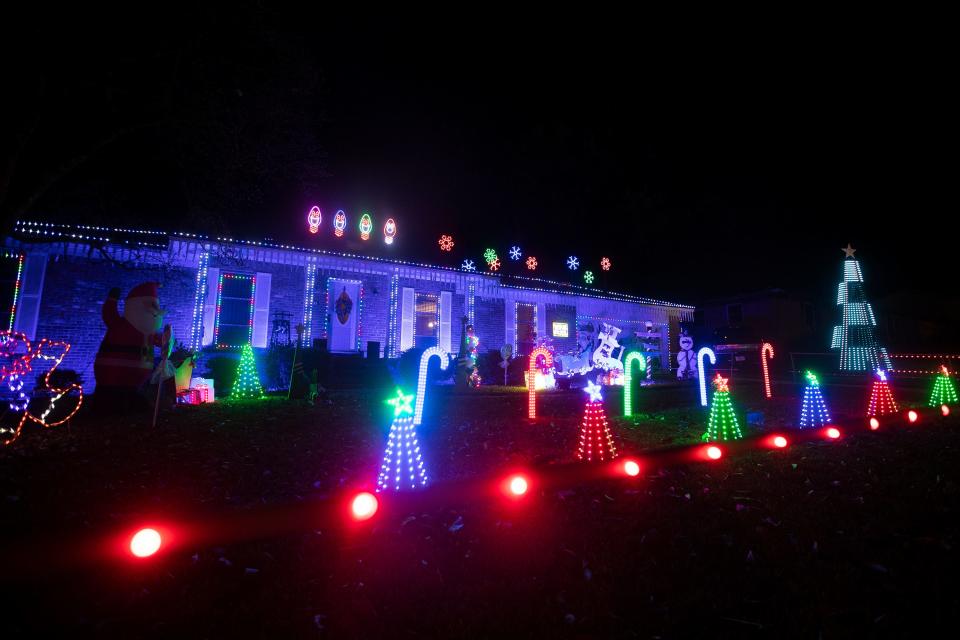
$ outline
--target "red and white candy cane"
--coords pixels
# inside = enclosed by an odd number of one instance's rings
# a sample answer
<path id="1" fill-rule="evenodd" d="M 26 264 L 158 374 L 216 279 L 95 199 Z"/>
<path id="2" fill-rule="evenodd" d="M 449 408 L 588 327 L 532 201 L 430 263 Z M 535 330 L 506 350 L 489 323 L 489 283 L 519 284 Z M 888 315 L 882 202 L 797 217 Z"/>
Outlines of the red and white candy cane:
<path id="1" fill-rule="evenodd" d="M 764 382 L 764 387 L 766 398 L 771 398 L 772 396 L 771 386 L 768 367 L 768 360 L 774 358 L 775 354 L 772 344 L 768 342 L 764 342 L 761 347 L 761 352 L 760 357 Z"/>
<path id="2" fill-rule="evenodd" d="M 536 378 L 537 360 L 538 356 L 544 356 L 545 365 L 548 369 L 553 366 L 553 358 L 549 350 L 544 347 L 537 347 L 531 353 L 529 357 L 529 365 L 527 374 L 528 394 L 528 417 L 532 419 L 536 418 L 536 389 L 535 382 Z"/>

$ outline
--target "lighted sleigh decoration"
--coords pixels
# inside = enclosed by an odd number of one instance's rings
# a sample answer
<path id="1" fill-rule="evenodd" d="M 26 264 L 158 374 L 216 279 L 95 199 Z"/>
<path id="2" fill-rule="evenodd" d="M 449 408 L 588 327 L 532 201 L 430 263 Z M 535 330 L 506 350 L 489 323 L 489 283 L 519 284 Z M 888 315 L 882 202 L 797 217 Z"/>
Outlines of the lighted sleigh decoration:
<path id="1" fill-rule="evenodd" d="M 0 384 L 5 383 L 11 397 L 9 403 L 10 413 L 21 414 L 15 428 L 0 424 L 0 436 L 5 446 L 13 443 L 21 434 L 24 426 L 29 419 L 45 428 L 58 426 L 68 421 L 76 414 L 83 402 L 83 390 L 81 385 L 72 382 L 62 388 L 51 386 L 51 376 L 71 349 L 70 344 L 62 341 L 54 341 L 44 338 L 33 345 L 23 333 L 6 330 L 0 332 Z M 39 360 L 53 363 L 44 376 L 41 393 L 49 398 L 42 412 L 38 414 L 35 406 L 39 398 L 30 397 L 24 390 L 24 378 Z"/>
<path id="2" fill-rule="evenodd" d="M 626 349 L 617 339 L 621 329 L 602 321 L 596 337 L 590 336 L 583 344 L 579 342 L 575 353 L 571 355 L 563 355 L 555 358 L 556 368 L 554 375 L 558 378 L 572 378 L 580 376 L 586 377 L 593 372 L 597 372 L 596 381 L 604 385 L 624 385 L 624 367 L 622 359 Z"/>

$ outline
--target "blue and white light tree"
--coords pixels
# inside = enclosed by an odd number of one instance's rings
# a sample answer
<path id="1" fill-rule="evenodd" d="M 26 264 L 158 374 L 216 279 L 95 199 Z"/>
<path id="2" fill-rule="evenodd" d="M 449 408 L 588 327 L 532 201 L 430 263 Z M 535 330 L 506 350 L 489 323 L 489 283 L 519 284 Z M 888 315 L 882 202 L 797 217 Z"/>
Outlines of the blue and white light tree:
<path id="1" fill-rule="evenodd" d="M 839 284 L 837 302 L 841 309 L 841 324 L 834 327 L 831 344 L 831 348 L 840 350 L 840 370 L 849 371 L 873 371 L 879 368 L 886 370 L 893 369 L 887 350 L 879 345 L 876 335 L 876 320 L 871 306 L 866 297 L 864 289 L 862 272 L 859 263 L 854 257 L 855 250 L 849 244 L 843 250 L 846 255 L 844 262 L 844 280 Z"/>

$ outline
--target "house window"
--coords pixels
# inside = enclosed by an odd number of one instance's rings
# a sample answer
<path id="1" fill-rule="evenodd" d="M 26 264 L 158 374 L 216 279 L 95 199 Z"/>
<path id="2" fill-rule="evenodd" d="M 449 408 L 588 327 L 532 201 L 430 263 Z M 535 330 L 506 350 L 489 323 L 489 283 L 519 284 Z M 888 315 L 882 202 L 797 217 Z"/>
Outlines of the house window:
<path id="1" fill-rule="evenodd" d="M 536 305 L 517 303 L 515 308 L 516 310 L 516 339 L 517 347 L 515 355 L 522 356 L 528 356 L 535 346 L 537 336 L 536 333 Z"/>
<path id="2" fill-rule="evenodd" d="M 433 346 L 438 346 L 439 330 L 439 309 L 438 296 L 431 294 L 417 293 L 415 297 L 415 315 L 414 324 L 415 348 L 424 349 Z"/>
<path id="3" fill-rule="evenodd" d="M 214 341 L 218 348 L 237 348 L 252 342 L 254 304 L 256 277 L 252 275 L 221 273 L 218 284 L 218 289 L 214 335 Z"/>
<path id="4" fill-rule="evenodd" d="M 727 306 L 727 320 L 729 325 L 734 326 L 739 326 L 742 322 L 742 306 L 739 304 L 731 304 Z"/>
<path id="5" fill-rule="evenodd" d="M 563 322 L 554 321 L 552 324 L 552 336 L 560 338 L 569 338 L 569 325 L 567 322 Z"/>

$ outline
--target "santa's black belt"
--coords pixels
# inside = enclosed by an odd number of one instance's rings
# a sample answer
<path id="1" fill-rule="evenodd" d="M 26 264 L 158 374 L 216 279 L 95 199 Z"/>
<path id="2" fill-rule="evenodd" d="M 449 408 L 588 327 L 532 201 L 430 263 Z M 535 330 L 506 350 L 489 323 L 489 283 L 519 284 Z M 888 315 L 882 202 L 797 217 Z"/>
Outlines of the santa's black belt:
<path id="1" fill-rule="evenodd" d="M 103 354 L 103 355 L 112 354 L 133 354 L 140 355 L 148 353 L 148 350 L 144 347 L 139 346 L 117 345 L 110 346 L 101 346 L 98 352 L 98 355 Z"/>

